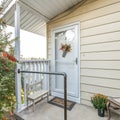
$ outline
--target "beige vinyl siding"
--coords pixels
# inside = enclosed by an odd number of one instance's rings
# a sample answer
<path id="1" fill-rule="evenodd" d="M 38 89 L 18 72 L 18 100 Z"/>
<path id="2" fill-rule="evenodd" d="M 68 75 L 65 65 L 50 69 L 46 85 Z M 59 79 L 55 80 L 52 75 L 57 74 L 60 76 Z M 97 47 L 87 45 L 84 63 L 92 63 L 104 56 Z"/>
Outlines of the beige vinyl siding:
<path id="1" fill-rule="evenodd" d="M 108 88 L 112 88 L 119 89 L 120 88 L 120 84 L 118 79 L 114 79 L 110 78 L 111 79 L 107 78 L 104 78 L 100 77 L 102 78 L 90 76 L 82 76 L 81 81 L 82 84 L 86 84 L 86 83 L 90 85 L 94 85 L 97 86 L 95 85 Z M 116 84 L 113 84 L 114 81 Z M 103 83 L 104 83 L 104 84 L 103 85 Z M 97 91 L 96 90 L 96 92 L 97 92 Z"/>
<path id="2" fill-rule="evenodd" d="M 82 61 L 81 64 L 81 68 L 85 69 L 89 68 L 90 69 L 100 69 L 113 70 L 120 70 L 120 66 L 117 65 L 120 65 L 120 61 Z M 120 86 L 120 85 L 119 84 L 119 86 Z"/>
<path id="3" fill-rule="evenodd" d="M 88 69 L 84 69 L 80 68 L 82 69 L 81 72 L 81 76 L 85 76 L 98 77 L 103 78 L 114 79 L 118 79 L 119 80 L 120 75 L 120 71 L 118 70 L 114 70 L 102 69 L 96 68 L 98 69 L 89 68 L 91 69 L 86 68 Z M 117 84 L 115 83 L 113 82 L 113 84 Z M 87 83 L 86 82 L 86 84 L 87 84 Z M 104 84 L 104 83 L 103 82 L 103 84 Z"/>
<path id="4" fill-rule="evenodd" d="M 87 60 L 94 61 L 120 61 L 120 51 L 111 51 L 103 52 L 99 51 L 101 52 L 97 51 L 99 52 L 93 52 L 85 53 L 81 53 L 81 61 L 89 61 Z"/>
<path id="5" fill-rule="evenodd" d="M 101 93 L 106 95 L 115 97 L 120 96 L 120 16 L 120 0 L 88 0 L 85 2 L 79 7 L 72 8 L 71 10 L 67 11 L 51 20 L 47 25 L 48 47 L 48 58 L 51 59 L 52 55 L 52 42 L 51 33 L 53 29 L 59 27 L 72 23 L 76 22 L 80 22 L 80 49 L 81 47 L 80 54 L 81 58 L 80 63 L 80 69 L 81 73 L 80 80 L 80 87 L 81 102 L 82 104 L 91 105 L 90 100 L 91 96 L 95 93 Z"/>
<path id="6" fill-rule="evenodd" d="M 81 45 L 82 47 L 82 45 L 93 44 L 107 43 L 111 42 L 109 43 L 115 42 L 119 42 L 120 40 L 120 31 L 116 32 L 108 33 L 92 36 L 82 38 Z"/>

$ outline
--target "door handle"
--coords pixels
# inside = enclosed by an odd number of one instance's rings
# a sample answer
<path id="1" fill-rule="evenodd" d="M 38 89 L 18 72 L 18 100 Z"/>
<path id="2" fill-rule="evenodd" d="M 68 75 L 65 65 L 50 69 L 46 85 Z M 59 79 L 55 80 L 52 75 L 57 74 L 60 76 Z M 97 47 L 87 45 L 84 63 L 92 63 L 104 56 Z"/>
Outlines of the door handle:
<path id="1" fill-rule="evenodd" d="M 78 58 L 76 58 L 75 61 L 76 65 L 78 62 Z"/>

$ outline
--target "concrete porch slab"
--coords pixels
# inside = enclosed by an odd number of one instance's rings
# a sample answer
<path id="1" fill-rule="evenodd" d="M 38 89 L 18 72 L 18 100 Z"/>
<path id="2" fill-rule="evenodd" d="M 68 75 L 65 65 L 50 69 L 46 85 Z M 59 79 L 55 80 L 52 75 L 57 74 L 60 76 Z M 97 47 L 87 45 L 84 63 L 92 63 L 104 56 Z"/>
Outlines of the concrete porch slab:
<path id="1" fill-rule="evenodd" d="M 64 120 L 64 109 L 50 104 L 45 101 L 47 100 L 43 101 L 42 101 L 36 105 L 36 109 L 33 113 L 33 108 L 31 107 L 29 107 L 28 111 L 27 109 L 24 111 L 20 113 L 20 117 L 21 116 L 26 120 Z M 68 119 L 66 120 L 107 120 L 107 115 L 104 116 L 106 117 L 99 117 L 97 114 L 97 110 L 91 107 L 86 106 L 84 105 L 76 104 L 71 111 L 67 111 L 67 117 Z M 120 117 L 116 115 L 112 115 L 112 116 L 111 120 L 120 120 Z"/>

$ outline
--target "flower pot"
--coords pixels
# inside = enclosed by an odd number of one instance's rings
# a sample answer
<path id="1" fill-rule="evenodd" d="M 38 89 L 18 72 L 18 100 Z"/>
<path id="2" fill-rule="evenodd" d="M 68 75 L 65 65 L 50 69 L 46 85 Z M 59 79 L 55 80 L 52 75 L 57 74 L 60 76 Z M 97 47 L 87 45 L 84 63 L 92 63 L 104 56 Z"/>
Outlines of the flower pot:
<path id="1" fill-rule="evenodd" d="M 67 51 L 63 51 L 62 57 L 65 57 L 67 53 Z"/>
<path id="2" fill-rule="evenodd" d="M 104 117 L 105 110 L 98 109 L 98 116 L 103 117 Z"/>

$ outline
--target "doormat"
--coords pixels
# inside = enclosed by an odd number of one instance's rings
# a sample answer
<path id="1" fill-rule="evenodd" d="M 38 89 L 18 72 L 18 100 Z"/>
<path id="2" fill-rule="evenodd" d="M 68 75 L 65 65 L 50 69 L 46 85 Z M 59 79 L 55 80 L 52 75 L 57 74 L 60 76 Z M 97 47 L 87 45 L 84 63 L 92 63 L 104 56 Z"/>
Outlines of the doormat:
<path id="1" fill-rule="evenodd" d="M 64 99 L 56 97 L 55 97 L 48 102 L 49 103 L 55 105 L 59 107 L 64 108 Z M 67 110 L 71 110 L 75 104 L 76 103 L 68 100 L 67 101 Z"/>

